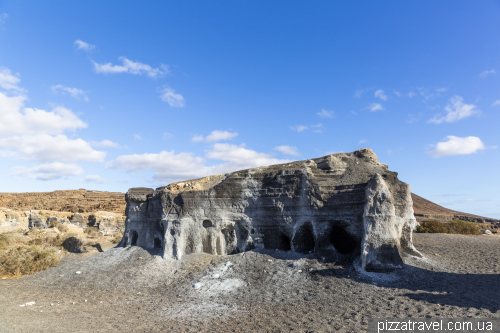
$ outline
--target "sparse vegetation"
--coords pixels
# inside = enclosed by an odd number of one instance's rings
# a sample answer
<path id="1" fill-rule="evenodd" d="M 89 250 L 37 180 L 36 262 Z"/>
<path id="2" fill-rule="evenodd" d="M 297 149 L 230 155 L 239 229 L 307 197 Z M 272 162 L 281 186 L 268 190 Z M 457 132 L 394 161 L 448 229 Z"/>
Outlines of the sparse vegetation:
<path id="1" fill-rule="evenodd" d="M 436 220 L 429 220 L 421 223 L 419 227 L 417 228 L 417 232 L 422 233 L 442 233 L 457 234 L 474 235 L 478 235 L 482 232 L 473 222 L 454 219 L 448 223 L 444 222 L 440 222 Z"/>
<path id="2" fill-rule="evenodd" d="M 67 232 L 68 230 L 68 228 L 62 223 L 58 221 L 53 221 L 49 224 L 49 228 L 57 228 L 59 231 L 63 232 Z"/>
<path id="3" fill-rule="evenodd" d="M 54 247 L 32 246 L 18 246 L 7 251 L 0 252 L 0 276 L 10 278 L 33 274 L 54 266 L 58 264 L 61 256 L 56 253 L 60 250 Z"/>
<path id="4" fill-rule="evenodd" d="M 93 227 L 89 227 L 85 228 L 84 233 L 85 233 L 90 237 L 97 237 L 101 236 L 101 234 L 98 227 L 92 226 Z"/>

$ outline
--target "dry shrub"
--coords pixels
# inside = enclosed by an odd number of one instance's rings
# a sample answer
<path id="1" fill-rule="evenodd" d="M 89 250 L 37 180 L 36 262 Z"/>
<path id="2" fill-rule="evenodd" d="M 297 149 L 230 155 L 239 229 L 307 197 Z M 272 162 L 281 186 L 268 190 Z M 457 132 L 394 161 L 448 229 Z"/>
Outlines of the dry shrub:
<path id="1" fill-rule="evenodd" d="M 0 252 L 0 277 L 18 277 L 26 275 L 31 275 L 57 265 L 60 260 L 56 254 L 58 250 L 57 248 L 45 248 L 38 246 L 19 246 L 8 251 Z"/>
<path id="2" fill-rule="evenodd" d="M 83 245 L 82 241 L 78 238 L 73 236 L 66 238 L 62 243 L 63 248 L 69 252 L 78 253 L 80 253 Z"/>
<path id="3" fill-rule="evenodd" d="M 12 243 L 11 236 L 9 233 L 1 233 L 0 236 L 0 248 L 5 248 Z"/>
<path id="4" fill-rule="evenodd" d="M 472 222 L 465 221 L 454 219 L 448 223 L 444 222 L 440 222 L 436 220 L 429 220 L 421 223 L 417 228 L 417 232 L 422 233 L 441 233 L 456 234 L 475 235 L 479 235 L 481 232 L 479 228 Z"/>
<path id="5" fill-rule="evenodd" d="M 59 221 L 53 221 L 49 223 L 49 228 L 54 228 L 54 227 L 58 229 L 59 231 L 64 232 L 68 232 L 69 230 L 64 224 Z"/>
<path id="6" fill-rule="evenodd" d="M 101 236 L 101 234 L 98 227 L 97 227 L 91 226 L 93 227 L 87 227 L 84 231 L 88 236 L 93 237 L 97 237 Z"/>

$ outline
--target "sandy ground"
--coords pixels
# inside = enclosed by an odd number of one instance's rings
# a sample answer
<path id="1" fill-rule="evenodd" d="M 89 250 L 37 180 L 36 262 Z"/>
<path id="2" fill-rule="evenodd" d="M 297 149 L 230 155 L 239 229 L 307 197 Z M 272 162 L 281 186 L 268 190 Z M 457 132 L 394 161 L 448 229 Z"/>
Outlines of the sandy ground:
<path id="1" fill-rule="evenodd" d="M 327 255 L 316 253 L 305 256 L 290 252 L 271 251 L 246 253 L 228 256 L 214 256 L 206 254 L 190 255 L 179 261 L 166 261 L 138 247 L 111 249 L 93 256 L 69 255 L 56 267 L 31 276 L 15 280 L 0 280 L 0 332 L 238 332 L 366 332 L 369 318 L 408 317 L 483 318 L 500 317 L 500 236 L 469 236 L 438 234 L 414 234 L 415 247 L 426 255 L 426 259 L 406 258 L 405 269 L 391 273 L 363 273 L 354 262 L 336 261 Z"/>

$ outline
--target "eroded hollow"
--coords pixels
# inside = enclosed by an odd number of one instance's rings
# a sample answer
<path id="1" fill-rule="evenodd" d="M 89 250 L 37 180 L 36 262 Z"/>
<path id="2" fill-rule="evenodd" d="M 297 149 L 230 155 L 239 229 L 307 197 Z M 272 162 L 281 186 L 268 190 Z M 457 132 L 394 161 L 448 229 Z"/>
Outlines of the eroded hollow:
<path id="1" fill-rule="evenodd" d="M 330 239 L 332 244 L 339 253 L 344 254 L 349 254 L 355 251 L 357 247 L 359 242 L 357 241 L 348 233 L 340 226 L 334 226 L 331 231 L 330 235 Z"/>
<path id="2" fill-rule="evenodd" d="M 131 234 L 131 244 L 132 246 L 136 246 L 137 245 L 138 235 L 137 231 L 132 231 Z"/>
<path id="3" fill-rule="evenodd" d="M 208 228 L 213 226 L 212 222 L 209 220 L 204 220 L 203 222 L 203 226 L 204 228 Z"/>
<path id="4" fill-rule="evenodd" d="M 302 253 L 308 253 L 315 250 L 315 239 L 313 227 L 310 222 L 306 222 L 296 230 L 295 235 L 292 242 L 294 247 L 295 251 Z"/>
<path id="5" fill-rule="evenodd" d="M 280 234 L 278 240 L 277 249 L 279 250 L 286 251 L 290 251 L 291 249 L 291 243 L 290 238 L 283 234 Z M 314 249 L 314 246 L 313 247 Z"/>
<path id="6" fill-rule="evenodd" d="M 157 248 L 161 248 L 162 246 L 162 244 L 161 239 L 160 239 L 156 237 L 154 239 L 154 247 Z"/>

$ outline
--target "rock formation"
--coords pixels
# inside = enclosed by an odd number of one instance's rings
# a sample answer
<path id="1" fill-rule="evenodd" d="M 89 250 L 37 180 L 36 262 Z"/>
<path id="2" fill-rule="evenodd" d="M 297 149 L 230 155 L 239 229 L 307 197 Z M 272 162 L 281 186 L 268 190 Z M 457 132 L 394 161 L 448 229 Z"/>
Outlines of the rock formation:
<path id="1" fill-rule="evenodd" d="M 379 163 L 377 156 L 369 149 L 362 149 L 354 152 L 334 154 L 315 159 L 251 169 L 175 183 L 154 190 L 147 188 L 131 188 L 126 195 L 127 200 L 125 231 L 121 246 L 135 245 L 150 249 L 157 248 L 165 258 L 180 259 L 184 254 L 204 252 L 219 255 L 236 253 L 261 248 L 310 253 L 317 251 L 329 250 L 340 256 L 349 255 L 360 256 L 362 267 L 369 271 L 386 271 L 402 267 L 404 254 L 421 256 L 412 243 L 412 231 L 418 226 L 413 214 L 410 186 L 397 179 L 397 173 L 389 171 L 386 164 Z"/>

